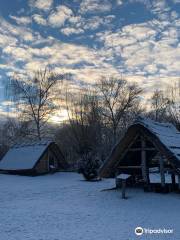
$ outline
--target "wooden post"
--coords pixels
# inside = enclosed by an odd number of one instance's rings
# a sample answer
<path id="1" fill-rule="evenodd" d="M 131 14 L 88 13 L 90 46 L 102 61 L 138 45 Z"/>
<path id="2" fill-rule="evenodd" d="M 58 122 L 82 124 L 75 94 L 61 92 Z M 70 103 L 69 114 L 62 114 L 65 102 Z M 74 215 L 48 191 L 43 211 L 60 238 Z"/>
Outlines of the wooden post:
<path id="1" fill-rule="evenodd" d="M 126 199 L 125 192 L 126 194 L 126 180 L 124 178 L 122 181 L 122 199 Z"/>
<path id="2" fill-rule="evenodd" d="M 122 187 L 122 180 L 118 178 L 116 178 L 116 187 L 117 189 Z"/>
<path id="3" fill-rule="evenodd" d="M 180 175 L 178 173 L 178 189 L 180 192 Z"/>
<path id="4" fill-rule="evenodd" d="M 49 147 L 47 151 L 48 164 L 47 169 L 49 173 L 50 171 L 50 158 L 49 154 L 50 156 L 49 151 Z"/>
<path id="5" fill-rule="evenodd" d="M 141 162 L 142 174 L 144 182 L 145 183 L 148 185 L 148 181 L 147 170 L 147 164 L 146 153 L 145 149 L 146 145 L 145 141 L 142 137 L 141 139 Z"/>
<path id="6" fill-rule="evenodd" d="M 175 190 L 176 181 L 175 178 L 175 174 L 173 173 L 171 173 L 171 177 L 172 185 L 172 189 Z"/>
<path id="7" fill-rule="evenodd" d="M 161 155 L 159 159 L 160 169 L 161 181 L 161 185 L 163 189 L 165 186 L 165 180 L 164 167 L 163 157 Z"/>

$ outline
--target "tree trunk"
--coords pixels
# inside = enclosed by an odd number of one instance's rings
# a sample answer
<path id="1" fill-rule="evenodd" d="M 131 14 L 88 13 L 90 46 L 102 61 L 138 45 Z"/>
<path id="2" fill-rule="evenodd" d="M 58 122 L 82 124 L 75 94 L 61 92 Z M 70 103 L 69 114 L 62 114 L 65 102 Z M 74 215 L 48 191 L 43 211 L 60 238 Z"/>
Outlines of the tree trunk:
<path id="1" fill-rule="evenodd" d="M 37 124 L 37 136 L 40 141 L 41 139 L 40 125 L 38 121 Z"/>

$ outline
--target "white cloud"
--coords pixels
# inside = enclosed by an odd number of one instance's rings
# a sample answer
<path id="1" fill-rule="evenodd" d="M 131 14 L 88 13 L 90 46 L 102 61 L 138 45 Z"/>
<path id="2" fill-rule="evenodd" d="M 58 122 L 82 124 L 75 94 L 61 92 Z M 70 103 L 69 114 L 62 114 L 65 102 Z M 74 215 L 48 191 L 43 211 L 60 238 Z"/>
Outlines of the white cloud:
<path id="1" fill-rule="evenodd" d="M 31 23 L 31 18 L 29 17 L 24 16 L 22 17 L 18 17 L 10 15 L 10 18 L 14 20 L 15 20 L 16 23 L 20 25 L 22 25 L 20 24 L 26 25 Z"/>
<path id="2" fill-rule="evenodd" d="M 164 11 L 166 11 L 170 10 L 167 5 L 167 2 L 164 0 L 160 0 L 158 1 L 153 1 L 152 4 L 152 11 L 156 13 Z"/>
<path id="3" fill-rule="evenodd" d="M 31 59 L 31 57 L 32 57 L 27 48 L 20 47 L 14 46 L 8 46 L 3 49 L 3 53 L 8 54 L 10 58 L 10 55 L 13 59 L 14 60 L 18 62 L 19 61 L 27 61 Z"/>
<path id="4" fill-rule="evenodd" d="M 151 75 L 152 75 L 158 72 L 158 69 L 156 65 L 154 64 L 150 64 L 146 66 L 145 65 L 144 71 Z"/>
<path id="5" fill-rule="evenodd" d="M 95 16 L 91 18 L 86 20 L 85 22 L 84 20 L 84 29 L 89 29 L 94 30 L 98 28 L 99 28 L 100 25 L 103 24 L 104 21 L 103 18 L 96 16 Z"/>
<path id="6" fill-rule="evenodd" d="M 61 31 L 63 34 L 68 36 L 74 34 L 80 34 L 84 32 L 84 30 L 80 28 L 79 28 L 65 27 L 67 28 L 62 28 Z"/>
<path id="7" fill-rule="evenodd" d="M 34 71 L 49 65 L 55 70 L 73 74 L 74 78 L 82 82 L 91 83 L 98 79 L 101 75 L 113 75 L 117 76 L 121 73 L 130 81 L 138 81 L 142 86 L 147 87 L 149 92 L 155 85 L 155 80 L 158 79 L 161 83 L 166 84 L 167 80 L 172 81 L 179 76 L 180 49 L 178 37 L 178 28 L 180 24 L 178 17 L 178 13 L 174 11 L 169 14 L 166 20 L 160 19 L 138 24 L 131 24 L 112 31 L 100 32 L 91 36 L 97 36 L 95 44 L 101 42 L 101 47 L 95 49 L 82 45 L 66 43 L 52 37 L 44 38 L 39 34 L 25 26 L 18 26 L 4 21 L 0 21 L 0 43 L 3 50 L 2 53 L 3 64 L 0 65 L 0 68 L 7 72 L 7 76 L 12 76 L 14 71 L 18 72 L 22 75 Z M 58 31 L 68 36 L 74 34 L 80 34 L 90 29 L 97 30 L 101 26 L 111 26 L 114 15 L 108 15 L 100 17 L 93 14 L 102 11 L 109 11 L 111 1 L 102 1 L 105 5 L 99 6 L 100 1 L 90 0 L 84 0 L 81 5 L 81 9 L 82 13 L 90 13 L 88 16 L 84 15 L 75 16 L 70 8 L 63 5 L 58 6 L 54 11 L 51 11 L 47 20 L 44 17 L 42 13 L 33 15 L 33 20 L 40 25 L 58 27 Z M 160 14 L 160 5 L 154 5 L 154 13 Z M 23 62 L 21 70 L 17 65 L 19 61 Z M 165 12 L 169 7 L 161 3 L 165 8 Z M 89 4 L 83 6 L 85 2 Z"/>
<path id="8" fill-rule="evenodd" d="M 59 27 L 63 26 L 66 20 L 70 18 L 73 14 L 72 10 L 66 6 L 62 5 L 61 5 L 57 7 L 55 11 L 51 12 L 50 16 L 49 17 L 49 25 L 50 23 L 52 27 Z"/>
<path id="9" fill-rule="evenodd" d="M 80 16 L 72 16 L 72 17 L 68 19 L 68 23 L 65 28 L 62 29 L 61 32 L 66 35 L 77 34 L 83 33 L 86 31 L 91 30 L 95 30 L 99 29 L 100 26 L 110 27 L 115 16 L 113 15 L 108 15 L 103 17 L 95 16 L 88 17 L 88 18 Z"/>
<path id="10" fill-rule="evenodd" d="M 47 25 L 47 20 L 44 18 L 42 18 L 44 17 L 38 14 L 34 14 L 33 17 L 33 19 L 37 24 L 45 26 Z"/>
<path id="11" fill-rule="evenodd" d="M 29 0 L 29 5 L 34 8 L 34 7 L 44 11 L 47 11 L 51 9 L 53 2 L 53 0 Z"/>
<path id="12" fill-rule="evenodd" d="M 80 12 L 84 14 L 86 13 L 103 12 L 107 12 L 111 10 L 112 6 L 111 2 L 106 0 L 82 0 L 81 4 L 80 5 Z"/>
<path id="13" fill-rule="evenodd" d="M 123 3 L 123 1 L 121 0 L 116 0 L 117 5 L 122 5 Z"/>
<path id="14" fill-rule="evenodd" d="M 166 21 L 155 20 L 144 23 L 138 24 L 132 24 L 124 27 L 120 29 L 115 32 L 108 31 L 104 33 L 97 33 L 97 40 L 103 42 L 104 42 L 104 52 L 109 52 L 111 61 L 120 58 L 119 63 L 120 66 L 123 66 L 122 71 L 125 75 L 129 74 L 133 76 L 142 76 L 144 80 L 148 82 L 149 86 L 153 89 L 155 79 L 160 79 L 159 81 L 163 83 L 165 78 L 173 79 L 180 75 L 180 71 L 178 66 L 180 61 L 180 52 L 178 34 L 178 30 L 177 28 L 178 22 L 176 18 L 174 21 L 170 22 L 166 20 Z M 143 87 L 148 84 L 143 83 Z"/>
<path id="15" fill-rule="evenodd" d="M 75 24 L 81 22 L 82 18 L 81 16 L 72 16 L 69 20 L 70 23 Z"/>
<path id="16" fill-rule="evenodd" d="M 176 11 L 172 11 L 171 13 L 171 17 L 174 21 L 174 19 L 178 19 L 178 15 L 179 16 L 177 12 Z"/>
<path id="17" fill-rule="evenodd" d="M 22 26 L 11 24 L 5 20 L 1 17 L 0 18 L 0 34 L 4 35 L 3 38 L 3 39 L 7 38 L 12 41 L 14 38 L 14 42 L 18 42 L 16 41 L 19 40 L 29 42 L 35 41 L 38 38 L 40 38 L 40 34 L 36 32 L 34 32 L 29 28 L 25 26 Z"/>
<path id="18" fill-rule="evenodd" d="M 0 45 L 2 48 L 8 44 L 9 45 L 16 45 L 17 41 L 17 39 L 16 38 L 12 36 L 6 35 L 0 31 Z"/>
<path id="19" fill-rule="evenodd" d="M 32 60 L 26 63 L 24 67 L 26 72 L 27 74 L 28 72 L 28 74 L 33 72 L 35 71 L 39 71 L 41 69 L 46 69 L 44 68 L 48 65 L 47 62 L 39 59 L 40 60 Z"/>
<path id="20" fill-rule="evenodd" d="M 174 3 L 180 3 L 180 0 L 173 0 Z"/>

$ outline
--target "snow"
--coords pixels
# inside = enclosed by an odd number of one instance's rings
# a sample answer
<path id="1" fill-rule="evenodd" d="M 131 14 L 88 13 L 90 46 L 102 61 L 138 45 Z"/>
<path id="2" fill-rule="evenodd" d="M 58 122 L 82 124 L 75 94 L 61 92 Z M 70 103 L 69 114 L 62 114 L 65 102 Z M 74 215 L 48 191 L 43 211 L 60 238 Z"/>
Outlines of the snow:
<path id="1" fill-rule="evenodd" d="M 122 179 L 127 179 L 132 175 L 127 174 L 123 174 L 123 173 L 119 175 L 115 178 Z"/>
<path id="2" fill-rule="evenodd" d="M 160 173 L 151 173 L 149 174 L 150 180 L 150 182 L 153 183 L 161 183 L 161 177 Z M 171 175 L 167 173 L 164 174 L 165 178 L 165 183 L 172 183 Z M 176 174 L 175 178 L 177 184 L 178 182 L 178 176 Z"/>
<path id="3" fill-rule="evenodd" d="M 50 143 L 51 142 L 41 142 L 43 143 L 35 144 L 23 145 L 23 144 L 12 147 L 6 154 L 0 162 L 0 169 L 3 170 L 15 170 L 32 169 L 43 153 Z"/>
<path id="4" fill-rule="evenodd" d="M 127 189 L 127 200 L 121 199 L 121 190 L 105 190 L 115 186 L 115 179 L 106 179 L 102 181 L 94 182 L 86 182 L 80 175 L 73 173 L 57 173 L 52 175 L 47 175 L 35 177 L 29 177 L 5 175 L 0 175 L 1 202 L 0 207 L 0 212 L 1 220 L 0 225 L 1 239 L 6 240 L 69 240 L 117 240 L 146 239 L 168 239 L 179 240 L 180 234 L 179 221 L 180 223 L 180 195 L 174 193 L 168 194 L 147 193 L 140 189 Z M 149 228 L 171 228 L 175 231 L 172 235 L 164 234 L 158 234 L 153 236 L 149 234 L 138 237 L 134 234 L 134 229 L 138 226 Z"/>
<path id="5" fill-rule="evenodd" d="M 136 122 L 134 123 L 138 123 L 146 127 L 147 128 L 158 137 L 161 142 L 176 156 L 176 158 L 180 160 L 180 133 L 172 124 L 168 123 L 160 123 L 147 118 L 138 118 Z"/>

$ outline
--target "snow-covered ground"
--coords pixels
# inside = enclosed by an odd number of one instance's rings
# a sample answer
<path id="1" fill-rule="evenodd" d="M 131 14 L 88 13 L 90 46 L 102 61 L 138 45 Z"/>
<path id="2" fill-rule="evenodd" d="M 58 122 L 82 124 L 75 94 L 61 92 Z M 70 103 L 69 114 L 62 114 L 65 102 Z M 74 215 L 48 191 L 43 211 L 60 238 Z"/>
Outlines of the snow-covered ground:
<path id="1" fill-rule="evenodd" d="M 74 173 L 55 173 L 57 174 L 35 177 L 26 177 L 20 176 L 0 175 L 0 240 L 7 240 L 81 240 L 123 240 L 146 239 L 165 239 L 180 240 L 180 195 L 176 194 L 165 194 L 145 193 L 140 189 L 136 190 L 128 189 L 127 193 L 128 199 L 126 200 L 121 199 L 121 192 L 116 190 L 106 191 L 101 190 L 111 188 L 114 184 L 114 180 L 108 179 L 98 182 L 89 182 L 83 181 L 82 176 Z M 134 230 L 137 226 L 154 229 L 165 228 L 174 230 L 174 234 L 146 234 L 139 237 L 135 235 Z"/>

